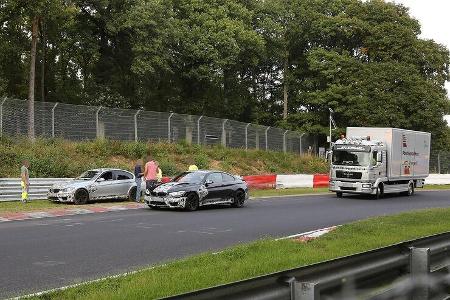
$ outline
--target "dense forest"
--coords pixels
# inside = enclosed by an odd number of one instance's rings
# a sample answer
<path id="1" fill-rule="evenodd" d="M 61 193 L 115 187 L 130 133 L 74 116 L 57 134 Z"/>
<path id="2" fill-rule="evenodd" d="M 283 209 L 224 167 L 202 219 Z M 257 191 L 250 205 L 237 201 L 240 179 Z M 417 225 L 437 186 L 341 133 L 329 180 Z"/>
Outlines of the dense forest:
<path id="1" fill-rule="evenodd" d="M 449 102 L 444 86 L 449 77 L 449 50 L 433 41 L 420 39 L 420 25 L 403 6 L 378 0 L 366 1 L 350 0 L 34 0 L 0 0 L 0 94 L 23 99 L 109 106 L 207 115 L 313 132 L 327 133 L 329 107 L 335 111 L 334 118 L 338 126 L 392 126 L 433 132 L 433 149 L 449 148 L 448 129 L 442 116 L 450 112 Z M 34 70 L 34 80 L 30 83 L 30 72 Z"/>

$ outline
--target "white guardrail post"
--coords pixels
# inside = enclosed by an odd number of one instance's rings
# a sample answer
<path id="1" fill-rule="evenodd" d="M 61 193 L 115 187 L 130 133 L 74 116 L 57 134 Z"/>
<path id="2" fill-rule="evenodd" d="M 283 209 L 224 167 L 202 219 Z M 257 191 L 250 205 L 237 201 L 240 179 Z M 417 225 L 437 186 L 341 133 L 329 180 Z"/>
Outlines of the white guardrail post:
<path id="1" fill-rule="evenodd" d="M 171 142 L 171 119 L 174 114 L 173 112 L 171 113 L 170 114 L 168 118 L 168 142 Z"/>
<path id="2" fill-rule="evenodd" d="M 2 100 L 0 104 L 0 137 L 4 136 L 3 135 L 3 105 L 4 103 L 7 99 L 6 95 Z"/>
<path id="3" fill-rule="evenodd" d="M 286 130 L 283 135 L 283 152 L 285 153 L 287 152 L 286 137 L 286 133 L 290 130 Z"/>
<path id="4" fill-rule="evenodd" d="M 299 138 L 299 154 L 301 155 L 303 154 L 302 149 L 302 138 L 305 134 L 306 133 L 302 133 Z"/>
<path id="5" fill-rule="evenodd" d="M 411 278 L 416 287 L 412 296 L 411 300 L 429 300 L 429 284 L 428 279 L 430 271 L 430 248 L 416 248 L 412 247 L 410 250 L 410 272 Z"/>
<path id="6" fill-rule="evenodd" d="M 197 144 L 200 145 L 200 120 L 203 118 L 203 114 L 202 117 L 201 115 L 197 121 Z"/>
<path id="7" fill-rule="evenodd" d="M 53 107 L 52 108 L 52 138 L 56 137 L 55 136 L 55 110 L 57 106 L 60 103 L 55 103 Z"/>
<path id="8" fill-rule="evenodd" d="M 141 111 L 140 108 L 134 115 L 134 130 L 135 142 L 138 142 L 138 135 L 137 118 L 138 116 Z"/>
<path id="9" fill-rule="evenodd" d="M 251 124 L 252 123 L 248 123 L 245 128 L 245 149 L 248 150 L 248 128 Z"/>

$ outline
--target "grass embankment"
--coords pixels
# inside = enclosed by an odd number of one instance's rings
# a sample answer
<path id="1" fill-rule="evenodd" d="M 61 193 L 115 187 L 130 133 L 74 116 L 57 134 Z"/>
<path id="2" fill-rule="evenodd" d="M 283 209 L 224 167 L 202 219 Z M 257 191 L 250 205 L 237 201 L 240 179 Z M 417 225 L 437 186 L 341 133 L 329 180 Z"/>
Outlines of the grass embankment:
<path id="1" fill-rule="evenodd" d="M 300 243 L 289 240 L 263 240 L 227 249 L 217 254 L 208 253 L 188 258 L 126 276 L 83 285 L 77 287 L 32 298 L 35 299 L 153 299 L 240 280 L 256 276 L 361 252 L 420 237 L 448 231 L 450 227 L 450 209 L 433 209 L 421 211 L 403 213 L 398 215 L 373 218 L 341 226 L 336 230 L 316 240 L 306 243 Z"/>
<path id="2" fill-rule="evenodd" d="M 327 164 L 324 160 L 309 156 L 300 156 L 296 154 L 268 151 L 233 149 L 216 146 L 206 146 L 190 145 L 184 142 L 176 143 L 142 143 L 103 140 L 75 142 L 57 139 L 38 139 L 34 144 L 25 139 L 17 139 L 1 138 L 0 143 L 0 177 L 18 177 L 21 164 L 23 159 L 28 159 L 30 163 L 30 176 L 35 177 L 73 177 L 90 168 L 109 167 L 116 167 L 131 170 L 136 160 L 150 155 L 159 162 L 164 175 L 171 176 L 187 169 L 190 164 L 194 163 L 201 169 L 217 169 L 241 175 L 254 175 L 271 173 L 284 174 L 300 173 L 309 174 L 327 172 L 328 168 Z"/>

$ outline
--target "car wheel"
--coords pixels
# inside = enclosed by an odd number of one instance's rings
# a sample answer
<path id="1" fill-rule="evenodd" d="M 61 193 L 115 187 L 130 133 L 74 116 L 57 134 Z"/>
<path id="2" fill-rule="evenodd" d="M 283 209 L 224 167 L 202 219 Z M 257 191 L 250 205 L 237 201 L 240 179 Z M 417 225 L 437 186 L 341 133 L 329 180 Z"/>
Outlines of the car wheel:
<path id="1" fill-rule="evenodd" d="M 185 204 L 185 210 L 188 211 L 194 211 L 198 209 L 199 205 L 199 199 L 197 195 L 193 193 L 192 193 L 187 196 Z"/>
<path id="2" fill-rule="evenodd" d="M 128 198 L 129 201 L 136 201 L 136 195 L 137 189 L 136 187 L 132 187 L 129 193 Z"/>
<path id="3" fill-rule="evenodd" d="M 338 198 L 342 198 L 343 197 L 343 193 L 341 192 L 336 192 L 337 199 Z"/>
<path id="4" fill-rule="evenodd" d="M 87 190 L 83 189 L 80 189 L 75 192 L 74 203 L 75 204 L 79 205 L 82 204 L 86 204 L 89 200 L 89 194 Z"/>
<path id="5" fill-rule="evenodd" d="M 243 206 L 245 201 L 245 194 L 242 190 L 238 190 L 235 195 L 234 198 L 232 205 L 232 207 L 234 207 L 238 208 Z"/>

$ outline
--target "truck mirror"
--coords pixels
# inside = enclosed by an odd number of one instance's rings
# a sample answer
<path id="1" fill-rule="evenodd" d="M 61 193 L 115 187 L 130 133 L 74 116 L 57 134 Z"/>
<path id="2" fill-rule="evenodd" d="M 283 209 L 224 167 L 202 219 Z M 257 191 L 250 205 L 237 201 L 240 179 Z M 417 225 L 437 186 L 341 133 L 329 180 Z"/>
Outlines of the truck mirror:
<path id="1" fill-rule="evenodd" d="M 378 163 L 382 163 L 382 153 L 377 153 L 377 161 Z"/>
<path id="2" fill-rule="evenodd" d="M 326 159 L 327 161 L 331 161 L 332 153 L 332 151 L 327 151 L 326 154 Z"/>

